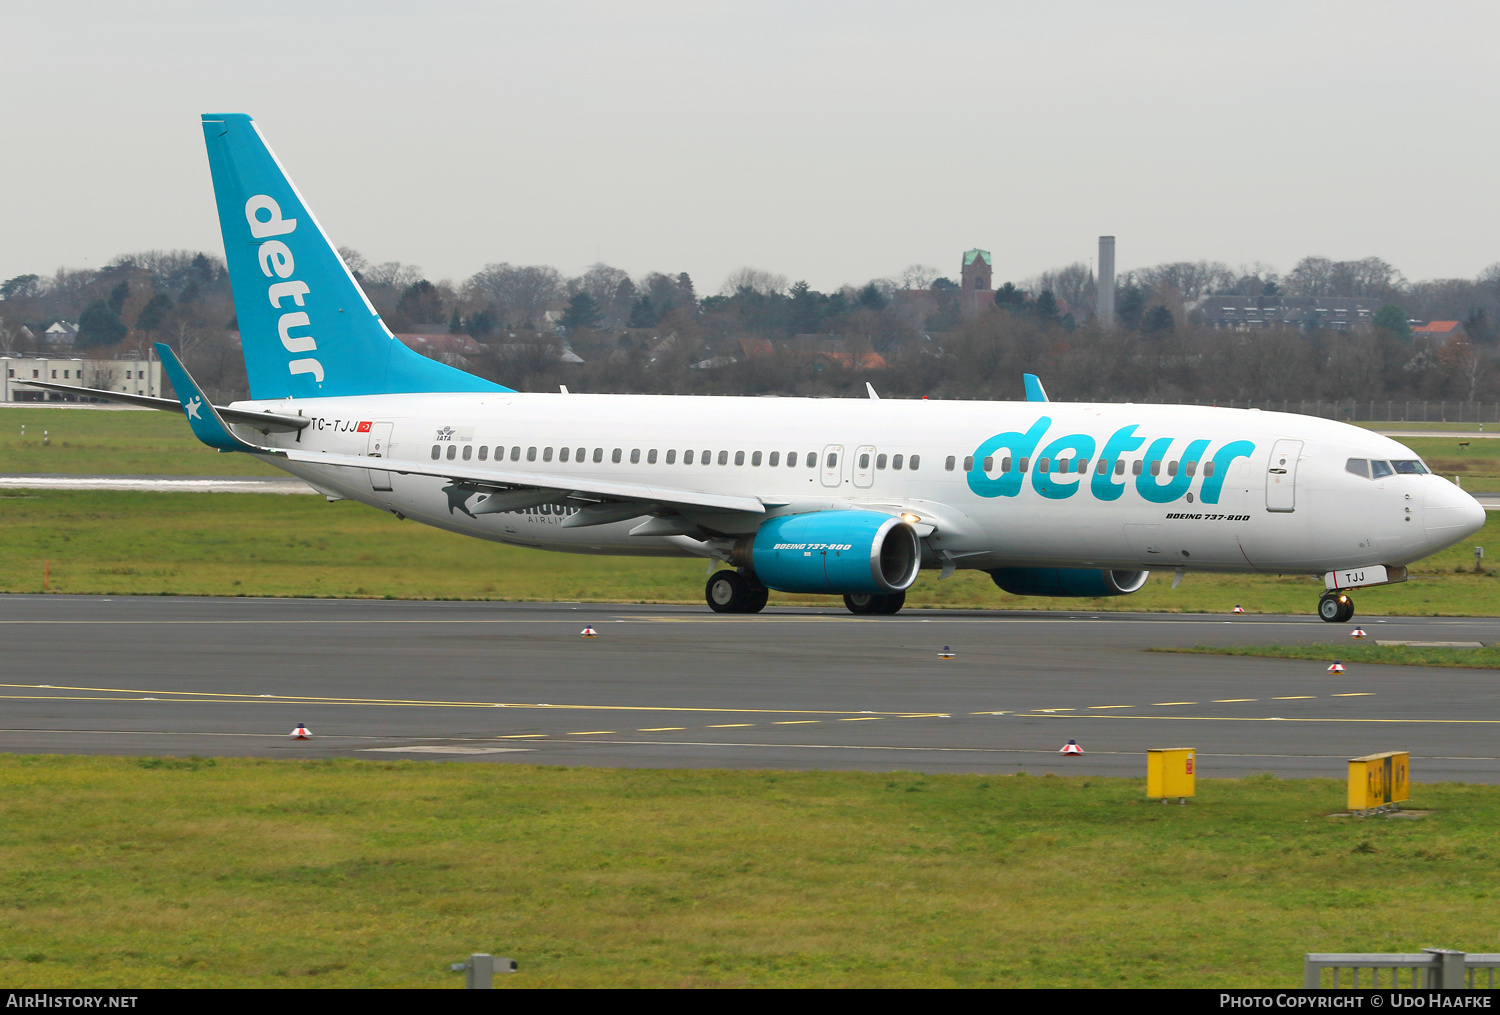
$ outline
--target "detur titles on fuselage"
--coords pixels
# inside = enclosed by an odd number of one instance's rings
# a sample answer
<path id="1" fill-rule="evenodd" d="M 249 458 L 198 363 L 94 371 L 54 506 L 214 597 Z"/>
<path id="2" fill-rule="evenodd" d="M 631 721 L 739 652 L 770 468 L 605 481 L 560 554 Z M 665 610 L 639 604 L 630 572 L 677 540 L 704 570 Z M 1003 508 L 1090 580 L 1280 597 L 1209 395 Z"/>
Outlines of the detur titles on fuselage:
<path id="1" fill-rule="evenodd" d="M 1395 440 L 1338 422 L 1294 414 L 1189 406 L 1049 402 L 1037 378 L 1026 375 L 1026 402 L 878 399 L 826 399 L 521 393 L 419 355 L 394 339 L 247 114 L 217 114 L 202 120 L 252 398 L 221 407 L 211 404 L 167 345 L 157 346 L 177 401 L 38 382 L 41 387 L 181 411 L 200 440 L 222 451 L 256 455 L 334 497 L 352 499 L 441 529 L 517 545 L 581 553 L 695 556 L 709 561 L 706 603 L 719 612 L 756 612 L 767 603 L 767 590 L 840 595 L 854 613 L 895 613 L 921 570 L 981 569 L 1001 588 L 1020 595 L 1098 597 L 1140 590 L 1150 570 L 1323 575 L 1326 588 L 1317 613 L 1331 623 L 1352 618 L 1351 588 L 1404 581 L 1406 565 L 1471 535 L 1485 523 L 1482 506 Z"/>

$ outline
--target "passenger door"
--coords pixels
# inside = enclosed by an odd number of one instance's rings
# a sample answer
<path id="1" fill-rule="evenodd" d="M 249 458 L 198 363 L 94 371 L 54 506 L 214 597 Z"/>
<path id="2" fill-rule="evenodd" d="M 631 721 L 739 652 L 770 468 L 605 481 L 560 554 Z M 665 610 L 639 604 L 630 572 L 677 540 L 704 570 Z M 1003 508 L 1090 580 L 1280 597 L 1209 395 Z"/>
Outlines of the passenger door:
<path id="1" fill-rule="evenodd" d="M 1293 512 L 1295 508 L 1295 489 L 1297 466 L 1303 442 L 1296 440 L 1278 440 L 1273 447 L 1268 466 L 1266 485 L 1266 511 L 1271 512 Z"/>
<path id="2" fill-rule="evenodd" d="M 855 449 L 853 457 L 853 482 L 856 487 L 869 488 L 873 483 L 875 448 L 871 446 L 862 446 Z"/>
<path id="3" fill-rule="evenodd" d="M 366 454 L 370 457 L 386 457 L 394 424 L 390 422 L 374 422 L 371 428 Z M 372 490 L 379 492 L 392 491 L 391 472 L 380 470 L 368 470 Z"/>
<path id="4" fill-rule="evenodd" d="M 843 447 L 839 445 L 829 445 L 824 448 L 821 461 L 822 469 L 822 484 L 826 487 L 837 487 L 841 485 L 843 466 Z"/>

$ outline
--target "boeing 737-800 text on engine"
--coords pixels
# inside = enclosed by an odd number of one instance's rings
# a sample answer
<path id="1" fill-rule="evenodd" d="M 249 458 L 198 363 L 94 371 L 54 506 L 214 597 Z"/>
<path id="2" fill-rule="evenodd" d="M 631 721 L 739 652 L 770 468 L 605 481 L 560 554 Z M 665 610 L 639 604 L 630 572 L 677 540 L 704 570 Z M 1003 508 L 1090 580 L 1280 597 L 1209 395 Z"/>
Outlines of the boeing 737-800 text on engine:
<path id="1" fill-rule="evenodd" d="M 390 334 L 248 115 L 204 115 L 203 125 L 252 399 L 217 408 L 208 401 L 168 347 L 157 346 L 179 401 L 90 391 L 100 397 L 183 411 L 198 438 L 219 450 L 256 455 L 326 491 L 441 528 L 501 542 L 569 552 L 698 556 L 712 562 L 705 597 L 715 611 L 752 613 L 766 604 L 767 590 L 840 595 L 855 613 L 894 613 L 921 570 L 981 569 L 1014 594 L 1088 597 L 1129 594 L 1144 585 L 1148 570 L 1323 574 L 1328 589 L 1317 606 L 1323 620 L 1347 621 L 1354 611 L 1346 589 L 1405 580 L 1405 565 L 1461 540 L 1483 526 L 1482 506 L 1395 441 L 1351 426 L 1300 415 L 1216 408 L 1050 402 L 1029 374 L 1025 402 L 868 400 L 519 393 L 411 352 Z"/>

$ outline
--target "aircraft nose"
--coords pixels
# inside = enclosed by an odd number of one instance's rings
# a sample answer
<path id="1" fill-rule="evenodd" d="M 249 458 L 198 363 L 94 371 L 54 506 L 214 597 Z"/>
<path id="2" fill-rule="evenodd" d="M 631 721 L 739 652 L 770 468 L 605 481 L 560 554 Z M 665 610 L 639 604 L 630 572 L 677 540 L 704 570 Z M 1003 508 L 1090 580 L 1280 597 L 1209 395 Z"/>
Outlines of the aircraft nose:
<path id="1" fill-rule="evenodd" d="M 1486 518 L 1483 506 L 1474 498 L 1455 485 L 1434 475 L 1428 485 L 1424 505 L 1425 530 L 1430 546 L 1435 550 L 1449 546 L 1473 534 L 1484 526 Z"/>

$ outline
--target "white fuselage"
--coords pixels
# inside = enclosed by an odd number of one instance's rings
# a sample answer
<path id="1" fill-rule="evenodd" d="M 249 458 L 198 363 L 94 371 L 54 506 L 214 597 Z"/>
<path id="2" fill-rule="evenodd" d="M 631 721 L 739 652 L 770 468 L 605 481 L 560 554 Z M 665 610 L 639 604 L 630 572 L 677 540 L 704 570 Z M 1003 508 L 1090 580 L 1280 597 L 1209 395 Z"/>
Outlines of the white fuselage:
<path id="1" fill-rule="evenodd" d="M 1455 485 L 1432 474 L 1357 475 L 1349 461 L 1412 462 L 1419 457 L 1394 440 L 1348 425 L 1302 415 L 1189 406 L 1066 403 L 495 393 L 380 395 L 235 403 L 238 408 L 304 415 L 314 422 L 296 434 L 245 434 L 272 446 L 340 454 L 379 454 L 387 463 L 451 461 L 472 471 L 505 456 L 498 468 L 760 498 L 774 515 L 837 507 L 916 515 L 922 523 L 924 565 L 975 568 L 1014 566 L 1302 573 L 1414 561 L 1466 537 L 1484 524 L 1483 508 Z M 579 528 L 560 524 L 578 508 L 549 505 L 505 513 L 470 515 L 470 497 L 438 478 L 276 462 L 328 492 L 455 532 L 513 544 L 574 552 L 677 555 L 701 553 L 702 542 L 676 535 L 629 535 L 645 517 Z M 717 537 L 752 533 L 765 514 L 721 513 L 690 518 Z"/>

